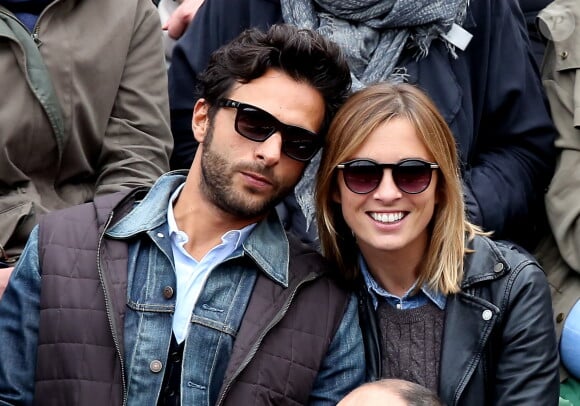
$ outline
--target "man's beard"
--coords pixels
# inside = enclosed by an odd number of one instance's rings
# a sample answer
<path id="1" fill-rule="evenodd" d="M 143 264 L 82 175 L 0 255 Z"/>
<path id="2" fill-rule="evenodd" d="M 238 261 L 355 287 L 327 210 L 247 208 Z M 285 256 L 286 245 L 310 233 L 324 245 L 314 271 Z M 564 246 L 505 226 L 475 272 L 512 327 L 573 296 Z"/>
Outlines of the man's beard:
<path id="1" fill-rule="evenodd" d="M 236 191 L 233 182 L 234 173 L 244 170 L 260 174 L 274 181 L 271 170 L 262 166 L 249 164 L 235 166 L 217 152 L 212 150 L 213 130 L 213 123 L 211 123 L 203 144 L 201 160 L 201 176 L 200 185 L 202 193 L 217 207 L 226 213 L 244 219 L 251 219 L 264 216 L 290 192 L 293 186 L 282 186 L 277 183 L 273 184 L 273 191 L 271 196 L 263 197 L 256 194 L 256 198 L 252 200 L 252 193 L 251 189 L 246 189 L 246 193 Z"/>

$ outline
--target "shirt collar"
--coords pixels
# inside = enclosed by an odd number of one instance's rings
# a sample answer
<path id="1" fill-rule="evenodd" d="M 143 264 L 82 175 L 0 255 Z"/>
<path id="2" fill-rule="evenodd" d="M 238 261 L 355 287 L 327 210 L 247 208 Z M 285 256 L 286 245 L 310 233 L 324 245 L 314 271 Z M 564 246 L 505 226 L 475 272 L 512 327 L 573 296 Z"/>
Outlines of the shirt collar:
<path id="1" fill-rule="evenodd" d="M 277 214 L 276 210 L 272 210 L 266 218 L 258 222 L 252 229 L 247 231 L 247 239 L 240 234 L 238 241 L 243 247 L 244 251 L 269 278 L 285 287 L 288 287 L 289 258 L 290 252 L 288 239 L 284 227 Z M 135 207 L 125 216 L 106 231 L 106 235 L 113 238 L 124 239 L 130 238 L 140 233 L 149 231 L 168 223 L 168 205 L 170 200 L 180 186 L 185 182 L 187 171 L 174 171 L 161 176 L 142 200 L 136 203 Z"/>
<path id="2" fill-rule="evenodd" d="M 359 259 L 360 268 L 364 279 L 366 287 L 372 299 L 375 309 L 377 308 L 380 297 L 390 301 L 395 300 L 399 302 L 405 302 L 413 299 L 412 293 L 415 288 L 415 283 L 401 298 L 389 292 L 378 284 L 368 269 L 366 262 L 360 254 Z M 439 292 L 429 288 L 425 283 L 420 289 L 418 295 L 423 295 L 440 309 L 444 311 L 446 303 L 446 296 Z"/>
<path id="3" fill-rule="evenodd" d="M 177 188 L 170 197 L 167 208 L 167 222 L 170 236 L 173 240 L 174 236 L 180 236 L 179 244 L 184 244 L 188 241 L 188 237 L 186 233 L 179 229 L 176 222 L 173 209 L 173 204 L 179 195 L 186 183 L 182 183 Z M 222 242 L 232 244 L 232 252 L 237 252 L 244 242 L 248 237 L 256 225 L 256 223 L 252 223 L 238 230 L 230 230 L 223 234 L 221 238 Z"/>

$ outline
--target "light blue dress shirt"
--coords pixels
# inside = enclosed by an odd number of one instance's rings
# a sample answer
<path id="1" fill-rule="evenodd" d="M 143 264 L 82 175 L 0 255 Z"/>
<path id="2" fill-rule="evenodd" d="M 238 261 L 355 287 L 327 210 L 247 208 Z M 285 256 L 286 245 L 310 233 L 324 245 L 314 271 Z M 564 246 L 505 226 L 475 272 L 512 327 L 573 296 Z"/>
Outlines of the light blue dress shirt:
<path id="1" fill-rule="evenodd" d="M 169 232 L 174 260 L 176 277 L 176 304 L 172 327 L 177 343 L 183 342 L 187 336 L 193 310 L 211 270 L 221 263 L 233 253 L 238 250 L 242 250 L 242 245 L 256 224 L 251 224 L 239 230 L 230 230 L 221 237 L 222 242 L 210 250 L 199 262 L 195 259 L 185 250 L 184 245 L 188 242 L 189 236 L 177 227 L 173 211 L 173 204 L 184 186 L 184 183 L 174 191 L 168 204 L 167 217 Z"/>

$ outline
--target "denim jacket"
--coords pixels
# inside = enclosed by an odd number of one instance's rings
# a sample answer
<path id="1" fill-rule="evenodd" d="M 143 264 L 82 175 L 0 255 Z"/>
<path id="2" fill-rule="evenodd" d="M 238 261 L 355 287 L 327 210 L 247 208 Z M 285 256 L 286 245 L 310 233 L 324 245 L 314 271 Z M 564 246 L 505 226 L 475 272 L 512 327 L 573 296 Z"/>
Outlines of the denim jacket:
<path id="1" fill-rule="evenodd" d="M 159 295 L 159 290 L 171 292 L 170 288 L 175 285 L 175 274 L 167 223 L 166 208 L 171 194 L 184 180 L 183 174 L 170 173 L 160 178 L 147 195 L 125 216 L 106 231 L 106 237 L 129 241 L 127 301 L 122 345 L 126 405 L 154 405 L 161 390 L 164 373 L 158 373 L 166 361 L 172 333 L 172 318 L 176 295 Z M 245 242 L 242 249 L 235 252 L 211 272 L 192 314 L 190 330 L 185 342 L 181 392 L 181 404 L 210 405 L 223 403 L 225 393 L 231 382 L 223 382 L 235 339 L 258 274 L 262 272 L 279 285 L 288 285 L 289 245 L 282 226 L 275 215 L 260 222 Z M 0 304 L 0 404 L 31 404 L 34 392 L 35 355 L 38 337 L 40 278 L 38 243 L 38 230 L 35 229 Z M 364 380 L 364 352 L 358 322 L 356 300 L 352 297 L 323 361 L 310 394 L 309 404 L 335 404 L 349 391 Z M 251 257 L 252 261 L 239 260 L 245 256 Z"/>

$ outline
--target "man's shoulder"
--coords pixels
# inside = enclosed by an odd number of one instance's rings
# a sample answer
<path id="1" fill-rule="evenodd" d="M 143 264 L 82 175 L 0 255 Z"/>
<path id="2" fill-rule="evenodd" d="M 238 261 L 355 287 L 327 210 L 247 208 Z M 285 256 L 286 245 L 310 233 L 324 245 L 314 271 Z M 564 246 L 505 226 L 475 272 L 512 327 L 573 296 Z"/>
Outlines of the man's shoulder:
<path id="1" fill-rule="evenodd" d="M 308 244 L 303 241 L 296 235 L 292 232 L 286 231 L 290 252 L 290 259 L 295 259 L 306 260 L 316 265 L 316 267 L 320 268 L 320 272 L 327 270 L 328 264 L 322 255 L 312 245 Z"/>
<path id="2" fill-rule="evenodd" d="M 287 232 L 290 250 L 290 273 L 295 275 L 298 274 L 303 277 L 312 273 L 316 274 L 318 283 L 325 284 L 330 289 L 344 293 L 348 293 L 351 289 L 347 289 L 345 284 L 338 273 L 334 269 L 329 261 L 325 259 L 319 251 L 311 245 L 307 244 L 291 233 Z"/>
<path id="3" fill-rule="evenodd" d="M 124 190 L 118 192 L 97 196 L 92 201 L 77 205 L 53 211 L 44 215 L 41 220 L 50 221 L 68 219 L 72 219 L 87 220 L 87 215 L 94 212 L 96 210 L 110 210 L 114 207 L 129 194 L 133 191 L 131 190 Z"/>
<path id="4" fill-rule="evenodd" d="M 123 215 L 133 207 L 133 203 L 142 195 L 147 192 L 147 188 L 140 187 L 135 189 L 129 189 L 104 195 L 96 196 L 93 201 L 50 212 L 42 216 L 39 222 L 39 229 L 41 234 L 47 232 L 54 233 L 57 229 L 59 232 L 76 227 L 88 227 L 92 225 L 98 228 L 103 225 L 116 207 L 121 207 L 123 208 L 118 215 Z"/>

